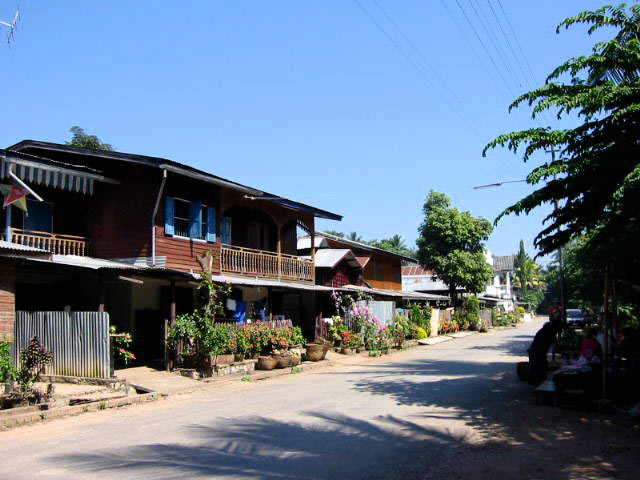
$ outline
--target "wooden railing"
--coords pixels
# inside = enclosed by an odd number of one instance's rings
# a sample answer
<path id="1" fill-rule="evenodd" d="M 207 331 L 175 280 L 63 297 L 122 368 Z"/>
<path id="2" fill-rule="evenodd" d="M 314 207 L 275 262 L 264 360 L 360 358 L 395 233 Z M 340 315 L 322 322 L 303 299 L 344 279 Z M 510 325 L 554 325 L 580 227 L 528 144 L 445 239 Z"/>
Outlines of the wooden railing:
<path id="1" fill-rule="evenodd" d="M 221 251 L 221 272 L 226 273 L 287 280 L 313 282 L 313 266 L 311 260 L 291 255 L 252 249 L 223 244 Z"/>
<path id="2" fill-rule="evenodd" d="M 85 256 L 87 253 L 87 239 L 83 237 L 68 235 L 17 229 L 11 228 L 11 242 L 48 251 L 55 254 Z"/>

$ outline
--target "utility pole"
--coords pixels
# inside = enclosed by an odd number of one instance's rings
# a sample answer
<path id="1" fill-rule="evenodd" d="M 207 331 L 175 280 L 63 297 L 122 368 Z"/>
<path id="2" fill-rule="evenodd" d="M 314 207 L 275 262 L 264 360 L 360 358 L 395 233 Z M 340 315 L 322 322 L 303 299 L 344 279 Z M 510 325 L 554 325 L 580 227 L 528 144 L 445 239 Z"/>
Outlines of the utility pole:
<path id="1" fill-rule="evenodd" d="M 566 326 L 566 316 L 565 281 L 564 269 L 563 256 L 563 249 L 561 245 L 558 249 L 558 256 L 560 272 L 560 301 L 562 308 L 563 321 L 563 325 Z M 552 163 L 556 161 L 555 153 L 556 153 L 555 145 L 552 145 L 549 151 L 545 149 L 546 153 L 551 153 Z M 558 201 L 556 198 L 554 201 L 554 209 L 557 213 L 559 206 Z M 556 172 L 553 175 L 553 180 L 556 181 L 557 177 Z"/>

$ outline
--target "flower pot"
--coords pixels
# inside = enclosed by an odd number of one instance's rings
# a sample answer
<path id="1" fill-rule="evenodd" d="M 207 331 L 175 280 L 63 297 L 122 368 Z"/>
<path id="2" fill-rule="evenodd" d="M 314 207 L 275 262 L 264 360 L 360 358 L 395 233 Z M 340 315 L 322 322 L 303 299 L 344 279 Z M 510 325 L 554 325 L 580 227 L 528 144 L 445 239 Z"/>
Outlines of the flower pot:
<path id="1" fill-rule="evenodd" d="M 261 370 L 271 370 L 276 367 L 277 361 L 277 360 L 271 356 L 259 356 L 258 361 L 256 365 L 256 369 Z"/>
<path id="2" fill-rule="evenodd" d="M 344 347 L 343 346 L 340 353 L 347 355 L 350 355 L 354 353 L 354 351 L 352 348 Z"/>
<path id="3" fill-rule="evenodd" d="M 237 362 L 243 362 L 245 359 L 245 354 L 243 353 L 235 353 L 234 356 L 234 361 Z"/>
<path id="4" fill-rule="evenodd" d="M 212 356 L 213 364 L 216 365 L 230 364 L 234 362 L 234 354 L 222 354 L 218 355 Z"/>
<path id="5" fill-rule="evenodd" d="M 276 361 L 277 363 L 275 368 L 284 368 L 289 366 L 291 359 L 291 355 L 287 354 L 275 354 L 277 355 L 273 355 L 273 357 Z"/>
<path id="6" fill-rule="evenodd" d="M 325 345 L 321 344 L 314 343 L 306 344 L 306 350 L 307 360 L 314 362 L 316 362 L 324 359 L 329 347 Z"/>

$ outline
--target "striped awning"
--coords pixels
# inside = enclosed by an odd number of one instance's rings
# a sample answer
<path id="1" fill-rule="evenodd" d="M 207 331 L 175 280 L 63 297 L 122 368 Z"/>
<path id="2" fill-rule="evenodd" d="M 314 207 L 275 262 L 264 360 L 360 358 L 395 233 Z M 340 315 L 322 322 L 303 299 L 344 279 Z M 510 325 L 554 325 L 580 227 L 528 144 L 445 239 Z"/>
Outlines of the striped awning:
<path id="1" fill-rule="evenodd" d="M 13 168 L 13 173 L 26 183 L 33 185 L 40 185 L 57 189 L 92 195 L 94 188 L 94 175 L 85 173 L 77 170 L 47 163 L 38 163 L 31 161 L 26 161 L 16 158 L 0 158 L 0 179 L 7 179 L 9 168 Z"/>

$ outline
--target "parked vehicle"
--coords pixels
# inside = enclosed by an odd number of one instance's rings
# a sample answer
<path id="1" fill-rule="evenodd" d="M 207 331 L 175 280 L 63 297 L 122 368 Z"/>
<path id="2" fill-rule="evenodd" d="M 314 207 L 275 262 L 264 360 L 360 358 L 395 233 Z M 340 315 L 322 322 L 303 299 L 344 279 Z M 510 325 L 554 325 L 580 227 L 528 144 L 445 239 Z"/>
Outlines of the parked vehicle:
<path id="1" fill-rule="evenodd" d="M 582 327 L 587 325 L 590 321 L 590 317 L 587 313 L 582 310 L 578 309 L 567 309 L 566 319 L 567 325 L 571 326 L 575 326 Z"/>

